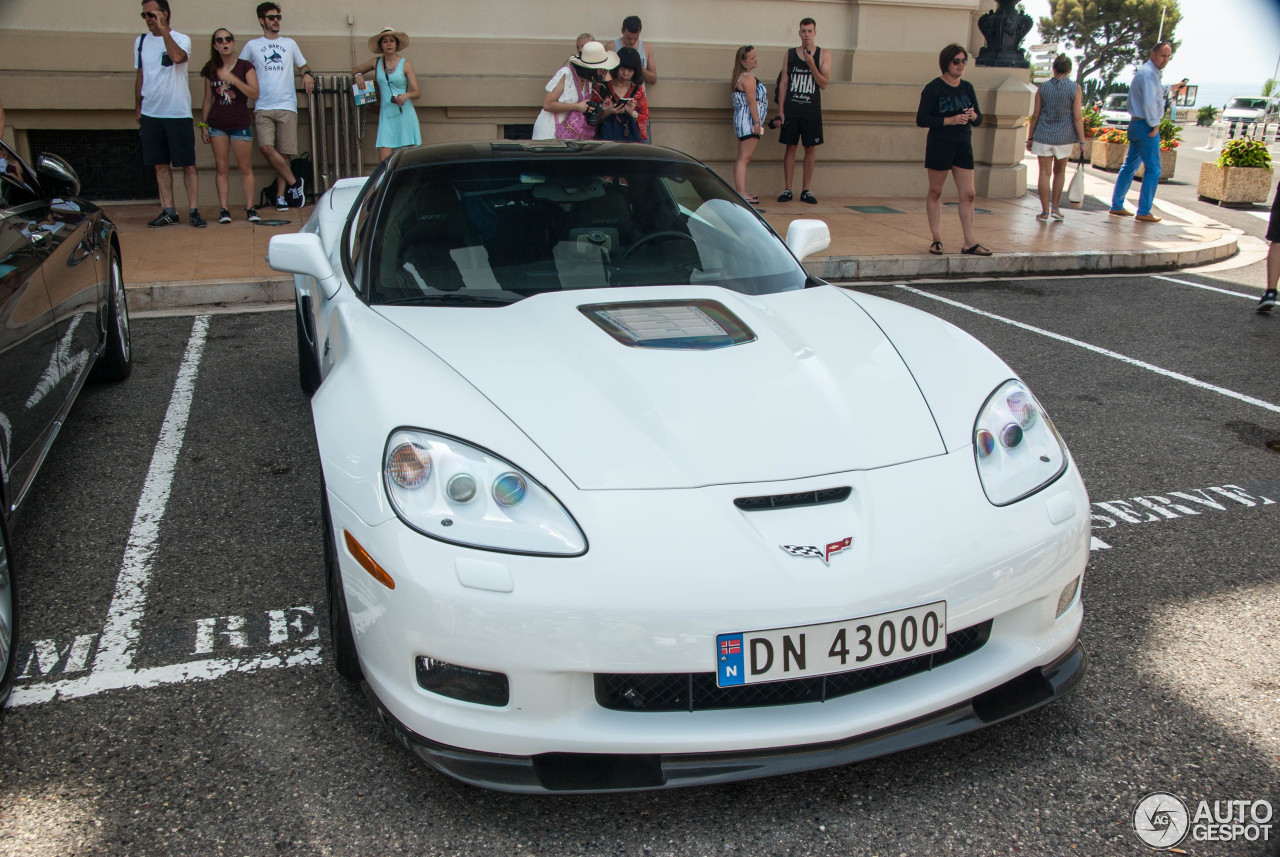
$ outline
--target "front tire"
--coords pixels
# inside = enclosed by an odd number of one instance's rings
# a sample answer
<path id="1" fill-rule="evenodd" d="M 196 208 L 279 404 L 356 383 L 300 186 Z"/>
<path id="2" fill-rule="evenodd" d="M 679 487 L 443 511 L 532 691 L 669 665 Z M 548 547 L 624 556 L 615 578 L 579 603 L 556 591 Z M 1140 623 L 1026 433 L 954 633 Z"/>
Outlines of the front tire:
<path id="1" fill-rule="evenodd" d="M 16 646 L 18 623 L 18 602 L 16 584 L 7 534 L 3 521 L 0 518 L 0 666 L 0 708 L 11 693 L 15 677 L 17 657 Z"/>
<path id="2" fill-rule="evenodd" d="M 108 298 L 105 348 L 95 364 L 92 374 L 95 380 L 108 381 L 122 381 L 131 375 L 131 337 L 126 295 L 118 257 L 112 252 L 108 260 Z"/>
<path id="3" fill-rule="evenodd" d="M 349 617 L 337 554 L 338 548 L 330 516 L 327 497 L 322 497 L 322 513 L 325 539 L 324 550 L 328 596 L 329 627 L 336 671 L 343 677 L 352 681 L 360 681 L 364 677 L 359 662 Z"/>

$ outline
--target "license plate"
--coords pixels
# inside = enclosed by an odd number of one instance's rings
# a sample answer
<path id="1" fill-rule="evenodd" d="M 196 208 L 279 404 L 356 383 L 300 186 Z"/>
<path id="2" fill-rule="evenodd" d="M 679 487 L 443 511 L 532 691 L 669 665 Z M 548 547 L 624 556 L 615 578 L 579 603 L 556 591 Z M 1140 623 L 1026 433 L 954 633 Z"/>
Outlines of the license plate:
<path id="1" fill-rule="evenodd" d="M 847 620 L 804 626 L 717 635 L 717 686 L 724 687 L 825 675 L 866 668 L 946 650 L 946 602 L 941 601 L 921 606 Z"/>

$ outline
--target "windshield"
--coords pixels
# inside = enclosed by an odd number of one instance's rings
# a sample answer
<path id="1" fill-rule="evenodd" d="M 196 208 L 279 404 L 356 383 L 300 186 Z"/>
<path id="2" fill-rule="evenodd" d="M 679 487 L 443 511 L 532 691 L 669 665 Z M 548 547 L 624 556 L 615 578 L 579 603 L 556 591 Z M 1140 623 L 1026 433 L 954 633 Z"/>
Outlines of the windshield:
<path id="1" fill-rule="evenodd" d="M 1113 94 L 1108 97 L 1104 109 L 1118 111 L 1127 109 L 1127 95 L 1123 94 Z"/>
<path id="2" fill-rule="evenodd" d="M 449 304 L 463 306 L 502 305 L 545 291 L 660 285 L 715 285 L 752 295 L 804 288 L 807 275 L 785 247 L 716 175 L 698 165 L 619 158 L 531 159 L 507 161 L 483 161 L 412 168 L 393 174 L 370 251 L 368 294 L 371 304 Z"/>
<path id="3" fill-rule="evenodd" d="M 1267 101 L 1265 98 L 1248 98 L 1236 97 L 1228 104 L 1227 109 L 1237 109 L 1260 110 L 1266 109 Z"/>

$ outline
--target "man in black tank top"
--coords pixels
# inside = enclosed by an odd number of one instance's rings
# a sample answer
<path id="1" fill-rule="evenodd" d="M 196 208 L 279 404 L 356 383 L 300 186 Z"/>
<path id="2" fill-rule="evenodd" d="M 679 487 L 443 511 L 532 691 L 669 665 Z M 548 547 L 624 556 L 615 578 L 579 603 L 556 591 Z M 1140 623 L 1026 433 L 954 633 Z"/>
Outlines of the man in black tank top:
<path id="1" fill-rule="evenodd" d="M 830 79 L 830 55 L 815 45 L 816 23 L 812 18 L 804 18 L 800 24 L 799 33 L 801 45 L 787 52 L 781 77 L 779 113 L 782 123 L 779 141 L 786 146 L 783 163 L 785 188 L 777 201 L 786 202 L 793 198 L 792 186 L 797 144 L 804 144 L 802 201 L 813 204 L 817 201 L 810 188 L 816 159 L 816 147 L 822 143 L 821 91 L 827 87 Z"/>

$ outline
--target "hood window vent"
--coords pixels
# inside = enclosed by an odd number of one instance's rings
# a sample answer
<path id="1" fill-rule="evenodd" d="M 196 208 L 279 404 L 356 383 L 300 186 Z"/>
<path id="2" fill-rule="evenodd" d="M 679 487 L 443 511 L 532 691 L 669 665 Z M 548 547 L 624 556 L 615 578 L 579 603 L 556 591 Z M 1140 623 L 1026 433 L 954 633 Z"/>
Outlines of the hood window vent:
<path id="1" fill-rule="evenodd" d="M 745 511 L 759 511 L 773 509 L 820 505 L 843 502 L 851 495 L 851 487 L 841 487 L 804 492 L 739 498 L 734 499 L 734 505 Z"/>
<path id="2" fill-rule="evenodd" d="M 598 326 L 618 341 L 629 347 L 683 350 L 712 350 L 754 341 L 757 337 L 744 323 L 722 304 L 709 300 L 672 300 L 598 304 L 580 306 L 579 310 Z"/>

